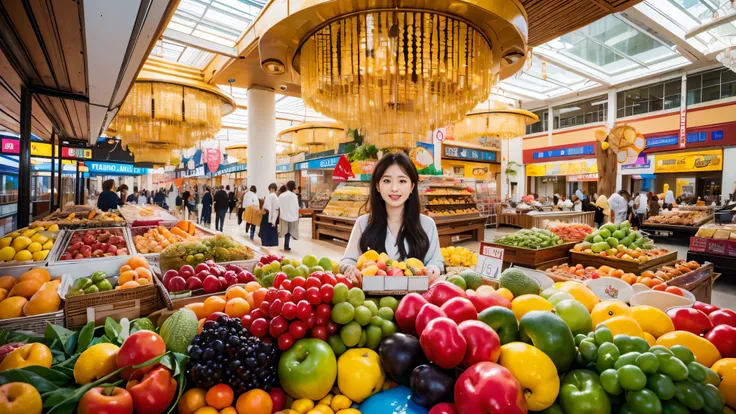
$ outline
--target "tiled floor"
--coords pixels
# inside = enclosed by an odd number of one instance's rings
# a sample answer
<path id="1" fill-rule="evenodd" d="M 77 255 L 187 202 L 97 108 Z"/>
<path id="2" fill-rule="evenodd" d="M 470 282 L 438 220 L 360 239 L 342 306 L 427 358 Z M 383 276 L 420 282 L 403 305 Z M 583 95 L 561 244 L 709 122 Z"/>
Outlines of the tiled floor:
<path id="1" fill-rule="evenodd" d="M 311 238 L 311 219 L 303 218 L 299 222 L 300 239 L 291 241 L 292 251 L 287 254 L 291 257 L 300 258 L 308 254 L 312 254 L 318 257 L 328 257 L 339 262 L 344 252 L 345 245 L 326 241 L 316 241 Z M 736 279 L 724 274 L 715 283 L 712 298 L 712 303 L 718 306 L 736 309 Z M 234 213 L 232 217 L 225 220 L 225 232 L 243 241 L 250 241 L 245 235 L 245 224 L 238 226 Z M 688 249 L 685 241 L 673 241 L 669 239 L 658 239 L 656 245 L 678 252 L 678 257 L 685 258 Z M 497 236 L 514 232 L 519 229 L 505 227 L 497 229 L 486 229 L 485 234 L 486 240 L 491 240 Z M 478 251 L 480 245 L 476 242 L 464 242 L 459 244 L 460 245 L 474 251 Z M 283 237 L 280 241 L 280 247 L 275 249 L 276 253 L 283 254 Z M 260 241 L 256 235 L 255 244 L 260 246 Z"/>

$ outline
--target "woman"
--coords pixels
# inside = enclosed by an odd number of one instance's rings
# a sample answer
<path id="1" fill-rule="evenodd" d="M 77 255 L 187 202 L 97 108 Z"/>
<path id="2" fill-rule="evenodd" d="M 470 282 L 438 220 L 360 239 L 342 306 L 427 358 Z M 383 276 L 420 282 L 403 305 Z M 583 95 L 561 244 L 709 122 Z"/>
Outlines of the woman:
<path id="1" fill-rule="evenodd" d="M 146 190 L 142 190 L 139 194 L 137 202 L 137 204 L 142 206 L 143 205 L 147 204 L 148 198 L 147 192 Z"/>
<path id="2" fill-rule="evenodd" d="M 577 212 L 582 212 L 582 202 L 580 198 L 577 194 L 577 191 L 576 193 L 572 195 L 571 199 L 572 201 L 573 207 L 572 211 Z"/>
<path id="3" fill-rule="evenodd" d="M 610 207 L 610 216 L 611 221 L 615 224 L 619 224 L 627 219 L 628 215 L 628 204 L 626 200 L 620 193 L 615 193 L 608 199 L 608 203 Z"/>
<path id="4" fill-rule="evenodd" d="M 125 184 L 122 184 L 118 189 L 119 194 L 118 195 L 119 201 L 119 205 L 123 205 L 125 204 L 127 199 L 127 195 L 129 191 L 129 187 Z"/>
<path id="5" fill-rule="evenodd" d="M 663 207 L 664 210 L 672 210 L 675 202 L 675 199 L 674 194 L 672 190 L 668 190 L 665 195 Z"/>
<path id="6" fill-rule="evenodd" d="M 439 240 L 436 225 L 432 219 L 420 214 L 420 206 L 417 186 L 418 176 L 416 169 L 407 155 L 403 153 L 388 153 L 378 162 L 372 175 L 368 208 L 369 214 L 362 215 L 357 220 L 352 231 L 345 254 L 340 263 L 340 268 L 343 274 L 358 283 L 362 283 L 362 275 L 356 267 L 357 261 L 361 254 L 369 250 L 387 253 L 390 259 L 403 261 L 409 258 L 417 258 L 423 261 L 429 273 L 431 279 L 437 278 L 444 267 L 444 263 L 439 247 Z"/>
<path id="7" fill-rule="evenodd" d="M 653 193 L 652 193 L 650 198 L 649 207 L 649 217 L 656 216 L 660 215 L 660 210 L 659 199 L 657 195 Z"/>
<path id="8" fill-rule="evenodd" d="M 595 209 L 594 220 L 598 228 L 602 226 L 604 222 L 607 222 L 610 215 L 611 210 L 608 201 L 607 197 L 604 195 L 602 195 L 597 198 L 595 203 L 590 203 L 593 204 Z"/>
<path id="9" fill-rule="evenodd" d="M 256 194 L 257 190 L 255 185 L 250 187 L 250 191 L 246 192 L 243 197 L 242 204 L 242 208 L 245 210 L 252 206 L 252 207 L 257 209 L 259 206 L 259 202 L 258 198 Z M 246 233 L 249 234 L 251 241 L 253 241 L 255 235 L 256 225 L 251 223 L 246 222 Z"/>
<path id="10" fill-rule="evenodd" d="M 228 193 L 228 219 L 231 218 L 232 213 L 235 208 L 237 204 L 235 192 L 231 190 L 230 186 L 228 185 L 226 186 L 226 190 Z"/>
<path id="11" fill-rule="evenodd" d="M 271 183 L 268 187 L 269 193 L 264 200 L 263 209 L 263 214 L 261 222 L 259 236 L 264 247 L 271 247 L 278 246 L 278 231 L 276 225 L 278 217 L 278 208 L 279 210 L 278 199 L 276 193 L 277 187 L 275 183 Z"/>
<path id="12" fill-rule="evenodd" d="M 97 203 L 97 207 L 101 210 L 106 212 L 110 210 L 116 209 L 121 203 L 120 199 L 115 192 L 115 185 L 113 179 L 109 179 L 102 182 L 102 187 L 103 191 L 99 194 Z"/>
<path id="13" fill-rule="evenodd" d="M 212 208 L 213 202 L 213 198 L 211 192 L 209 188 L 205 187 L 204 194 L 202 198 L 202 211 L 200 219 L 200 223 L 210 225 L 211 223 Z"/>

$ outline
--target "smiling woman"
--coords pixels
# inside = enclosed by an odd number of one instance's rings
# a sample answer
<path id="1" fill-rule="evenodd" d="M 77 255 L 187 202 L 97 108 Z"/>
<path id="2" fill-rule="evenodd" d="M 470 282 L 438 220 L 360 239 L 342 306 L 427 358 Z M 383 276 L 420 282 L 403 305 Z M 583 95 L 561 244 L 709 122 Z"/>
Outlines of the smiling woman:
<path id="1" fill-rule="evenodd" d="M 420 214 L 420 209 L 417 185 L 419 178 L 415 167 L 406 153 L 401 152 L 385 154 L 377 164 L 372 176 L 368 209 L 369 213 L 358 218 L 353 228 L 345 254 L 340 264 L 341 272 L 355 281 L 360 281 L 361 276 L 356 267 L 357 260 L 361 254 L 371 249 L 388 254 L 389 258 L 402 261 L 411 258 L 417 258 L 422 260 L 430 272 L 430 276 L 439 275 L 444 266 L 443 258 L 439 249 L 439 240 L 436 225 L 432 219 Z"/>

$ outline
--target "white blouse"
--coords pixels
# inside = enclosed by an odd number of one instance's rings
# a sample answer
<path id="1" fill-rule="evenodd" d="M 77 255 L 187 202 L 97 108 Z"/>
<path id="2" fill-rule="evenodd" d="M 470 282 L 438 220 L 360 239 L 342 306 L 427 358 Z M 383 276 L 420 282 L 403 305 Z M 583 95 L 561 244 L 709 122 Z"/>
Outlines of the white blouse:
<path id="1" fill-rule="evenodd" d="M 263 209 L 268 211 L 269 215 L 269 221 L 272 225 L 276 225 L 278 217 L 278 212 L 279 208 L 278 199 L 275 193 L 269 193 L 264 200 Z"/>

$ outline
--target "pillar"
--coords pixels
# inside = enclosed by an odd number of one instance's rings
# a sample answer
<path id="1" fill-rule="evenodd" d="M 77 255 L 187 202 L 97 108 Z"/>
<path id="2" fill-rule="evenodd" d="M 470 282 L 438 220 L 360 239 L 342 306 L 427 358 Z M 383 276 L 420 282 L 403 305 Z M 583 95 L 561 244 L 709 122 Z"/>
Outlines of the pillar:
<path id="1" fill-rule="evenodd" d="M 257 186 L 257 196 L 263 199 L 268 193 L 268 185 L 276 181 L 276 147 L 275 114 L 275 94 L 273 90 L 255 86 L 248 89 L 247 98 L 248 124 L 247 130 L 248 184 Z"/>
<path id="2" fill-rule="evenodd" d="M 607 115 L 606 128 L 610 131 L 615 126 L 615 122 L 617 114 L 617 92 L 612 89 L 608 91 L 607 102 Z M 622 182 L 621 165 L 617 163 L 615 187 L 615 191 L 619 192 L 622 188 Z M 601 172 L 599 167 L 599 175 L 603 173 Z M 611 195 L 606 195 L 609 197 Z"/>
<path id="3" fill-rule="evenodd" d="M 32 94 L 30 89 L 26 86 L 21 86 L 20 141 L 18 188 L 19 199 L 18 203 L 17 228 L 20 229 L 28 226 L 31 213 L 31 164 L 30 160 L 31 134 L 32 102 Z"/>

